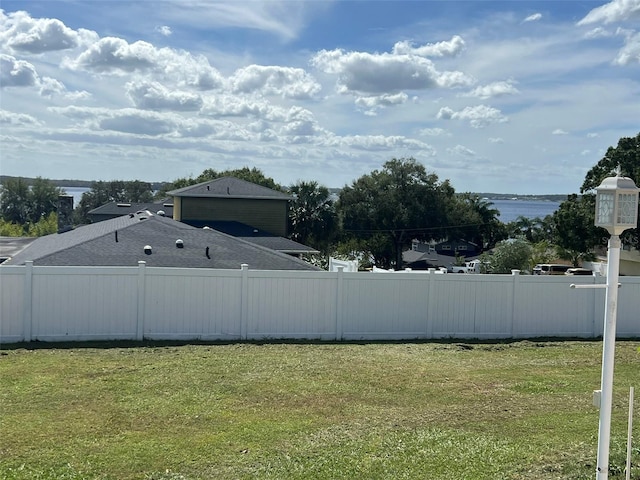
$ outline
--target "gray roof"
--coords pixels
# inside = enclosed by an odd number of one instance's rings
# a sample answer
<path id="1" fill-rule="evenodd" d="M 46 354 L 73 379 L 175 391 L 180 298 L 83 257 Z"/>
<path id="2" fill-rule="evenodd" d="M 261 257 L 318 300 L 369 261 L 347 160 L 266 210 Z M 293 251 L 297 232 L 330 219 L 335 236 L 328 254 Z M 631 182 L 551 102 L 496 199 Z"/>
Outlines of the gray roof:
<path id="1" fill-rule="evenodd" d="M 257 229 L 249 225 L 234 221 L 209 221 L 204 223 L 208 226 L 216 230 L 264 247 L 281 252 L 291 254 L 320 253 L 316 249 L 287 238 L 274 235 L 266 231 Z"/>
<path id="2" fill-rule="evenodd" d="M 164 201 L 166 202 L 150 203 L 139 203 L 111 202 L 93 209 L 88 212 L 88 215 L 121 216 L 140 211 L 149 211 L 155 214 L 162 210 L 165 214 L 165 216 L 172 217 L 173 213 L 173 201 Z"/>
<path id="3" fill-rule="evenodd" d="M 32 243 L 37 239 L 34 237 L 12 237 L 0 236 L 0 263 L 1 263 L 13 257 Z"/>
<path id="4" fill-rule="evenodd" d="M 148 266 L 168 267 L 238 269 L 244 262 L 253 270 L 318 270 L 318 268 L 295 257 L 210 229 L 199 229 L 166 217 L 145 213 L 139 213 L 124 216 L 88 225 L 60 234 L 54 234 L 38 238 L 33 243 L 10 259 L 5 264 L 20 265 L 31 259 L 37 265 L 82 266 L 135 266 L 139 260 L 145 260 Z M 177 239 L 183 240 L 183 248 L 176 248 Z M 151 254 L 147 255 L 144 250 L 146 245 L 151 246 Z"/>
<path id="5" fill-rule="evenodd" d="M 259 199 L 282 200 L 291 200 L 292 197 L 284 193 L 246 181 L 233 177 L 222 177 L 214 180 L 169 191 L 168 195 L 179 197 L 197 197 L 220 198 L 242 198 Z"/>

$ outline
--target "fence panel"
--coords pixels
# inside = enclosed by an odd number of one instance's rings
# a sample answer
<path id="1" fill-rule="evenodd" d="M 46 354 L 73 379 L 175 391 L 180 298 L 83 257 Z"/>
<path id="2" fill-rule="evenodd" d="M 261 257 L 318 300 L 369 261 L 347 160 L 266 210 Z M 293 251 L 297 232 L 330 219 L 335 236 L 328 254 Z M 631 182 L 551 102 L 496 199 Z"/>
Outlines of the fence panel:
<path id="1" fill-rule="evenodd" d="M 427 337 L 429 279 L 427 275 L 408 273 L 367 274 L 357 273 L 345 273 L 343 287 L 343 322 L 345 339 L 400 339 L 423 338 Z"/>
<path id="2" fill-rule="evenodd" d="M 0 272 L 0 341 L 5 342 L 16 342 L 23 340 L 24 330 L 24 326 L 23 322 L 24 314 L 24 296 L 25 268 L 18 266 L 4 266 Z"/>
<path id="3" fill-rule="evenodd" d="M 619 296 L 617 317 L 616 324 L 618 337 L 629 337 L 640 336 L 640 276 L 629 277 L 620 277 L 621 287 L 618 292 Z M 602 319 L 604 314 L 598 318 Z M 601 322 L 603 326 L 603 319 Z"/>
<path id="4" fill-rule="evenodd" d="M 594 336 L 594 295 L 600 296 L 604 290 L 596 289 L 570 289 L 570 283 L 594 284 L 594 277 L 538 276 L 520 276 L 520 292 L 516 306 L 514 330 L 514 337 L 558 336 L 563 337 L 589 337 Z"/>
<path id="5" fill-rule="evenodd" d="M 240 339 L 241 274 L 239 270 L 224 270 L 165 268 L 146 267 L 144 289 L 145 300 L 143 329 L 145 338 L 160 339 Z"/>
<path id="6" fill-rule="evenodd" d="M 33 267 L 32 326 L 32 339 L 46 341 L 135 339 L 137 313 L 137 267 Z"/>
<path id="7" fill-rule="evenodd" d="M 336 339 L 336 289 L 337 273 L 321 272 L 248 271 L 248 314 L 247 337 L 255 339 L 272 338 Z"/>

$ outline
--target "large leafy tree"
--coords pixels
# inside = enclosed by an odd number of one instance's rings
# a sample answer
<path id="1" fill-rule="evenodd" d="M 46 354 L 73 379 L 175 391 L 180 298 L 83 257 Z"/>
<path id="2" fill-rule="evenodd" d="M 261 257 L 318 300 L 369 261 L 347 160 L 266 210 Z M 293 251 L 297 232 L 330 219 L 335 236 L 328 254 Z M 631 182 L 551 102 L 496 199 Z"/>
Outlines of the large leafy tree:
<path id="1" fill-rule="evenodd" d="M 91 190 L 83 194 L 79 203 L 74 212 L 75 223 L 86 223 L 89 221 L 87 215 L 90 210 L 111 202 L 151 202 L 153 199 L 153 191 L 150 183 L 137 180 L 131 181 L 116 180 L 114 181 L 97 181 L 92 183 Z"/>
<path id="2" fill-rule="evenodd" d="M 463 193 L 452 198 L 447 207 L 448 228 L 447 236 L 451 238 L 461 238 L 476 243 L 480 249 L 492 248 L 497 242 L 506 238 L 507 234 L 506 226 L 499 220 L 499 211 L 493 207 L 493 203 L 472 193 Z"/>
<path id="3" fill-rule="evenodd" d="M 156 194 L 156 198 L 162 199 L 166 197 L 166 193 L 169 191 L 213 180 L 224 177 L 234 177 L 278 191 L 285 191 L 285 188 L 275 182 L 273 178 L 266 176 L 261 170 L 254 167 L 250 168 L 245 166 L 239 169 L 228 169 L 223 171 L 219 171 L 210 168 L 204 170 L 201 174 L 196 177 L 182 177 L 177 179 L 172 182 L 165 185 Z"/>
<path id="4" fill-rule="evenodd" d="M 633 179 L 636 185 L 640 186 L 640 132 L 634 137 L 624 137 L 619 140 L 616 147 L 609 147 L 603 158 L 593 167 L 587 173 L 581 188 L 581 193 L 591 193 L 601 183 L 603 179 L 614 174 L 619 167 L 621 175 Z M 625 231 L 621 236 L 623 243 L 639 248 L 640 246 L 640 230 L 638 228 Z M 593 211 L 589 220 L 593 221 Z M 606 233 L 600 237 L 606 238 Z"/>
<path id="5" fill-rule="evenodd" d="M 408 246 L 413 238 L 425 240 L 441 238 L 444 234 L 447 223 L 447 206 L 453 201 L 454 191 L 448 181 L 440 182 L 437 175 L 427 172 L 422 164 L 411 158 L 394 159 L 383 164 L 382 169 L 376 170 L 355 180 L 351 186 L 345 186 L 340 193 L 337 208 L 345 233 L 350 236 L 358 238 L 366 244 L 377 265 L 387 268 L 393 264 L 397 268 L 401 268 L 403 247 Z"/>
<path id="6" fill-rule="evenodd" d="M 21 178 L 10 178 L 2 185 L 0 193 L 0 211 L 3 221 L 23 226 L 28 231 L 28 224 L 35 224 L 46 218 L 57 209 L 58 196 L 64 193 L 63 189 L 57 187 L 48 179 L 36 177 L 31 185 Z"/>
<path id="7" fill-rule="evenodd" d="M 313 181 L 300 181 L 290 187 L 289 191 L 293 197 L 289 211 L 290 235 L 292 239 L 301 243 L 312 246 L 321 251 L 327 251 L 336 231 L 337 223 L 336 213 L 329 189 Z"/>
<path id="8" fill-rule="evenodd" d="M 569 196 L 567 200 L 562 202 L 552 217 L 554 228 L 554 242 L 560 257 L 571 261 L 574 266 L 578 266 L 582 260 L 590 260 L 593 256 L 592 251 L 594 247 L 602 243 L 607 234 L 605 230 L 594 226 L 595 195 L 591 194 L 586 194 L 579 196 L 574 194 Z"/>

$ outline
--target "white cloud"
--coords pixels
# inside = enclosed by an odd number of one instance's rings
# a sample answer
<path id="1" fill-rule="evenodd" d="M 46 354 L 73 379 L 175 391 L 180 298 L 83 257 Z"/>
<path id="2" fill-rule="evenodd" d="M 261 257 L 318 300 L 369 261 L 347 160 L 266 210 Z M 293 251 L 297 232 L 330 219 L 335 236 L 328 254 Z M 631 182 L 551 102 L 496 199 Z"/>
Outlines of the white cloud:
<path id="1" fill-rule="evenodd" d="M 62 22 L 56 19 L 32 19 L 27 12 L 21 11 L 11 13 L 7 15 L 0 9 L 0 43 L 8 47 L 10 51 L 31 54 L 37 54 L 54 51 L 72 49 L 76 47 L 89 44 L 97 40 L 98 36 L 95 32 L 83 29 L 76 31 L 69 28 Z"/>
<path id="2" fill-rule="evenodd" d="M 447 130 L 440 128 L 426 128 L 425 129 L 421 129 L 418 133 L 423 136 L 439 136 L 450 135 L 447 131 Z"/>
<path id="3" fill-rule="evenodd" d="M 159 110 L 188 111 L 199 111 L 203 104 L 203 101 L 200 95 L 189 92 L 170 90 L 157 82 L 130 82 L 125 85 L 127 95 L 135 106 L 140 109 Z"/>
<path id="4" fill-rule="evenodd" d="M 464 96 L 475 97 L 485 99 L 507 95 L 513 95 L 521 93 L 513 84 L 513 81 L 500 81 L 477 87 L 469 93 L 462 95 Z"/>
<path id="5" fill-rule="evenodd" d="M 632 63 L 640 63 L 640 33 L 636 33 L 628 38 L 624 46 L 618 53 L 613 63 L 623 66 Z"/>
<path id="6" fill-rule="evenodd" d="M 587 136 L 589 138 L 598 138 L 599 136 L 599 134 L 595 132 L 590 132 L 592 133 L 588 133 Z"/>
<path id="7" fill-rule="evenodd" d="M 416 55 L 372 54 L 365 52 L 346 52 L 340 49 L 330 51 L 324 50 L 317 53 L 311 60 L 312 65 L 325 73 L 337 75 L 338 92 L 343 93 L 354 93 L 361 97 L 373 94 L 392 93 L 407 90 L 420 90 L 436 88 L 450 88 L 470 85 L 475 80 L 461 72 L 439 72 L 430 60 Z"/>
<path id="8" fill-rule="evenodd" d="M 556 129 L 552 131 L 552 135 L 568 135 L 568 132 L 562 129 Z"/>
<path id="9" fill-rule="evenodd" d="M 395 55 L 415 55 L 425 57 L 433 57 L 456 56 L 465 49 L 465 43 L 461 36 L 455 35 L 448 41 L 444 41 L 433 44 L 427 44 L 422 46 L 414 47 L 411 42 L 407 41 L 398 42 L 393 46 L 392 53 Z"/>
<path id="10" fill-rule="evenodd" d="M 39 78 L 34 66 L 29 62 L 22 60 L 18 60 L 12 56 L 4 54 L 0 54 L 0 85 L 2 88 L 9 87 L 25 87 L 34 86 L 39 82 Z"/>
<path id="11" fill-rule="evenodd" d="M 162 35 L 166 37 L 171 36 L 173 32 L 169 26 L 163 25 L 165 26 L 157 26 L 155 30 Z"/>
<path id="12" fill-rule="evenodd" d="M 489 143 L 500 144 L 504 143 L 504 139 L 499 137 L 491 137 L 488 139 Z"/>
<path id="13" fill-rule="evenodd" d="M 468 157 L 472 157 L 476 156 L 476 152 L 466 147 L 459 144 L 455 146 L 447 149 L 447 152 L 458 156 Z"/>
<path id="14" fill-rule="evenodd" d="M 591 10 L 588 14 L 577 23 L 579 26 L 597 23 L 611 24 L 612 23 L 640 19 L 640 0 L 615 0 Z"/>
<path id="15" fill-rule="evenodd" d="M 30 127 L 42 125 L 37 119 L 30 115 L 19 113 L 10 112 L 5 110 L 0 109 L 0 124 L 18 126 Z"/>
<path id="16" fill-rule="evenodd" d="M 293 99 L 306 99 L 313 98 L 321 89 L 320 84 L 310 75 L 302 69 L 298 68 L 271 66 L 250 65 L 250 66 L 237 70 L 229 80 L 233 93 L 248 93 L 259 92 L 264 95 L 276 95 Z"/>
<path id="17" fill-rule="evenodd" d="M 457 112 L 448 107 L 444 107 L 440 109 L 437 115 L 437 118 L 447 120 L 451 119 L 468 120 L 473 128 L 481 128 L 494 123 L 503 123 L 508 122 L 508 117 L 504 116 L 498 109 L 484 105 L 477 105 L 479 106 L 467 107 L 462 110 Z"/>
<path id="18" fill-rule="evenodd" d="M 540 20 L 542 18 L 542 14 L 540 13 L 536 13 L 526 17 L 523 21 L 524 22 L 531 22 Z"/>

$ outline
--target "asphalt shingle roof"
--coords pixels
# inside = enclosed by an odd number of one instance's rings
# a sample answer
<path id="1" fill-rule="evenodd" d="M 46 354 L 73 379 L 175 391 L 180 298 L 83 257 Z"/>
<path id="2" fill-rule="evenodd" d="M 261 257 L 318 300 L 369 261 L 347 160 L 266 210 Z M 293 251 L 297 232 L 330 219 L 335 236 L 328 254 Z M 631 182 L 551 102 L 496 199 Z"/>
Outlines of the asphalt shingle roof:
<path id="1" fill-rule="evenodd" d="M 4 264 L 20 265 L 31 259 L 37 265 L 88 266 L 135 266 L 139 260 L 145 260 L 148 266 L 195 268 L 237 269 L 245 262 L 252 270 L 319 270 L 314 266 L 292 256 L 210 229 L 201 229 L 161 216 L 141 213 L 128 215 L 84 226 L 68 232 L 41 237 Z M 176 248 L 177 239 L 183 240 L 183 248 Z M 145 245 L 151 246 L 151 254 L 147 255 L 144 250 Z"/>

